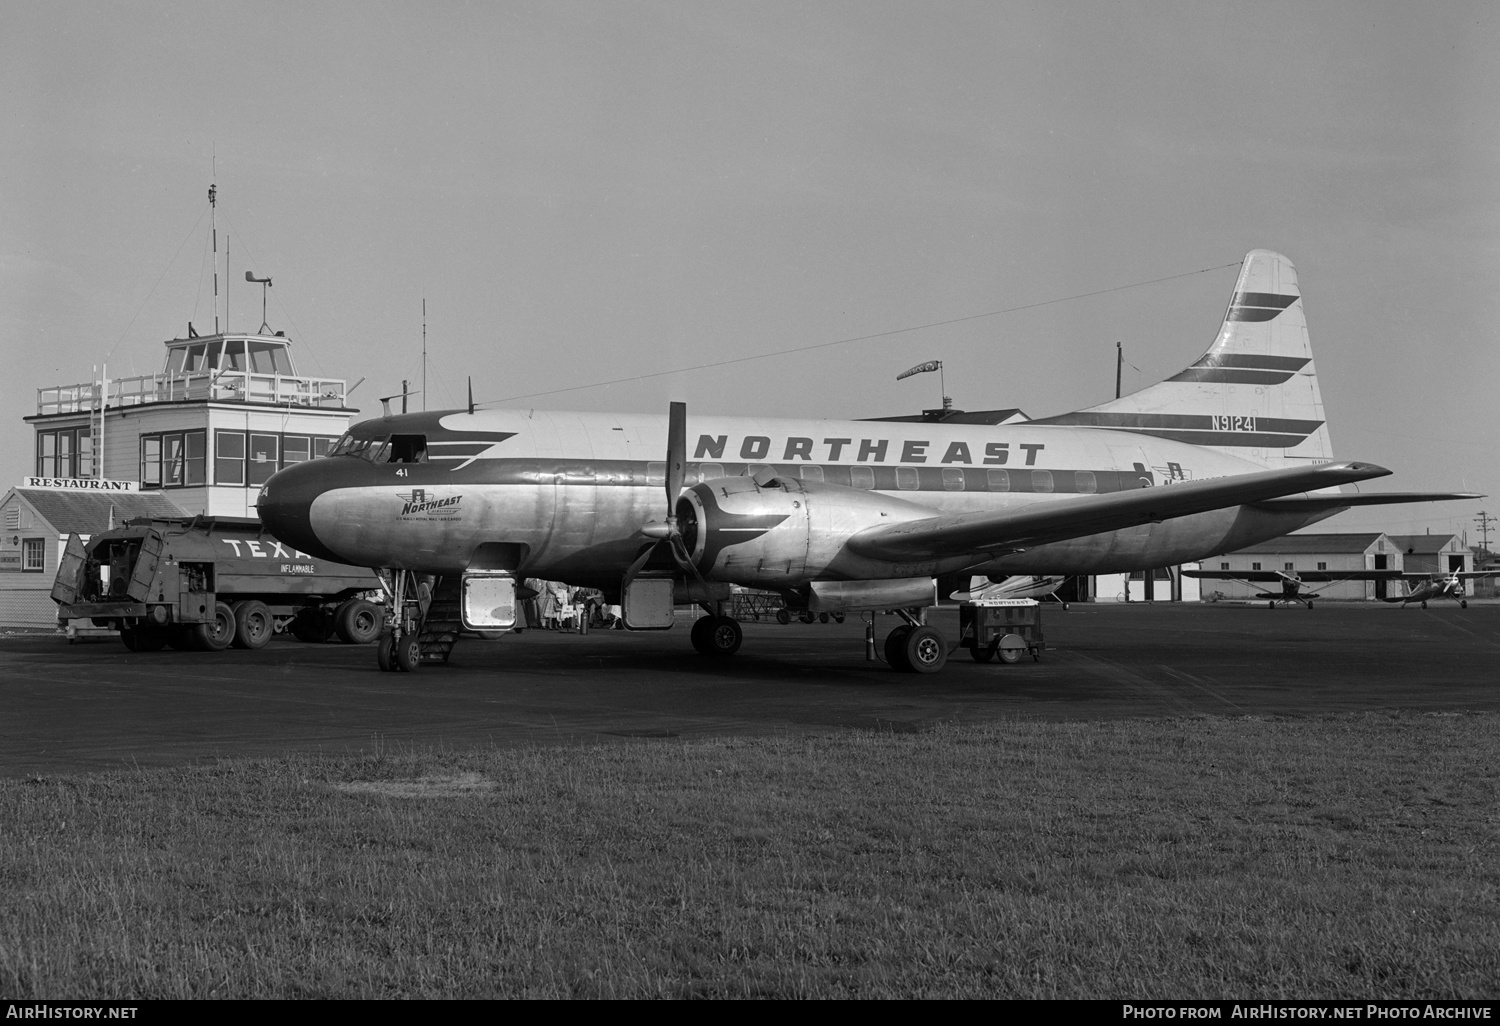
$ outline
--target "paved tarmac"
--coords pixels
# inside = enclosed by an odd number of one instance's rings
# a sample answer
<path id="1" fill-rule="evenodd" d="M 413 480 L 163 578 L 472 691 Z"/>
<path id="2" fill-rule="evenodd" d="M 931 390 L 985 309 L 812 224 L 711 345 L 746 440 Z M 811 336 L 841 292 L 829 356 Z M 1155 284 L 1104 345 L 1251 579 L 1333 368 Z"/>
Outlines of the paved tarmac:
<path id="1" fill-rule="evenodd" d="M 408 674 L 379 672 L 373 646 L 310 645 L 279 637 L 261 651 L 129 653 L 116 638 L 70 644 L 59 636 L 0 636 L 0 777 L 35 777 L 313 751 L 344 755 L 415 744 L 461 748 L 619 738 L 811 733 L 838 727 L 908 731 L 945 723 L 1211 715 L 1309 716 L 1366 710 L 1496 711 L 1500 701 L 1500 605 L 1435 603 L 1429 608 L 1323 604 L 1313 609 L 1216 604 L 1044 606 L 1048 650 L 1039 662 L 978 664 L 958 649 L 942 673 L 918 676 L 865 660 L 864 627 L 853 617 L 843 625 L 747 623 L 743 650 L 730 660 L 708 661 L 691 651 L 686 621 L 668 633 L 530 631 L 495 641 L 463 640 L 449 663 Z M 946 608 L 932 620 L 956 640 L 957 612 Z M 882 616 L 876 626 L 879 641 L 897 621 Z"/>

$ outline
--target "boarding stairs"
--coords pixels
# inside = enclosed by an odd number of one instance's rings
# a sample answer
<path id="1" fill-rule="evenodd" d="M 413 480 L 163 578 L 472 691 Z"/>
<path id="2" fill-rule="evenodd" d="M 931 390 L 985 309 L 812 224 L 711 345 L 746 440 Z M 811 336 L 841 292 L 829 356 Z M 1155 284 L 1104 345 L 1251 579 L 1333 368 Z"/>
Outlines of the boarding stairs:
<path id="1" fill-rule="evenodd" d="M 422 618 L 419 630 L 419 644 L 422 664 L 444 664 L 448 662 L 452 650 L 462 630 L 460 601 L 462 576 L 457 574 L 440 577 L 434 583 L 431 600 Z"/>

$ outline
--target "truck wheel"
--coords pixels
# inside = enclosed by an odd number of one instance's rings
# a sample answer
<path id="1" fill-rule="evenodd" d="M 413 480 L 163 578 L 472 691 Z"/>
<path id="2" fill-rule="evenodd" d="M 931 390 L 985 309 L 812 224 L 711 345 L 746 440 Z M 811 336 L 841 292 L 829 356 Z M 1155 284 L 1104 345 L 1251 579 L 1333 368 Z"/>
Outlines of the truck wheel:
<path id="1" fill-rule="evenodd" d="M 274 631 L 274 621 L 267 605 L 259 600 L 246 600 L 235 604 L 233 608 L 235 627 L 232 643 L 235 647 L 247 649 L 259 649 L 269 641 Z"/>
<path id="2" fill-rule="evenodd" d="M 381 611 L 374 604 L 362 599 L 351 599 L 341 604 L 335 614 L 335 628 L 340 639 L 346 643 L 359 645 L 368 644 L 379 636 L 382 625 Z"/>
<path id="3" fill-rule="evenodd" d="M 141 651 L 140 636 L 136 627 L 132 626 L 122 626 L 120 629 L 120 635 L 122 642 L 127 649 L 132 652 Z"/>
<path id="4" fill-rule="evenodd" d="M 970 650 L 972 658 L 976 661 L 981 663 L 989 661 L 995 657 L 997 649 L 995 646 L 981 646 L 976 643 L 974 647 Z"/>
<path id="5" fill-rule="evenodd" d="M 135 628 L 136 651 L 148 652 L 159 651 L 165 647 L 168 639 L 167 629 L 152 625 L 141 625 Z"/>
<path id="6" fill-rule="evenodd" d="M 419 636 L 415 633 L 407 633 L 396 641 L 395 650 L 395 660 L 400 671 L 410 672 L 414 671 L 419 667 L 421 654 Z"/>
<path id="7" fill-rule="evenodd" d="M 209 651 L 221 651 L 229 647 L 235 632 L 235 617 L 229 605 L 222 601 L 216 601 L 212 617 L 208 622 L 196 625 L 193 630 L 194 642 L 199 649 Z"/>

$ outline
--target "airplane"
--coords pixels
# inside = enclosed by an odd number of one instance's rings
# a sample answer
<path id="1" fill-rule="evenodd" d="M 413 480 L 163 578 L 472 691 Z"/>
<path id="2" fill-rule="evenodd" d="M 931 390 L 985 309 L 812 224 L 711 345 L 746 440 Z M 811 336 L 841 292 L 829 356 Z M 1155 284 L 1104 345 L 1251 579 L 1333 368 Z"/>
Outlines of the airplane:
<path id="1" fill-rule="evenodd" d="M 1467 608 L 1468 604 L 1463 581 L 1500 575 L 1500 571 L 1486 571 L 1451 571 L 1432 574 L 1419 573 L 1405 573 L 1400 575 L 1407 583 L 1409 589 L 1407 595 L 1389 597 L 1384 600 L 1390 603 L 1400 603 L 1403 609 L 1410 603 L 1419 601 L 1421 608 L 1426 609 L 1429 599 L 1449 598 L 1458 600 L 1461 608 Z"/>
<path id="2" fill-rule="evenodd" d="M 1274 610 L 1278 602 L 1286 604 L 1305 604 L 1308 609 L 1314 608 L 1314 599 L 1331 584 L 1352 581 L 1389 581 L 1402 579 L 1403 573 L 1397 570 L 1303 571 L 1254 570 L 1228 571 L 1182 570 L 1184 576 L 1207 580 L 1221 580 L 1234 581 L 1251 585 L 1263 583 L 1280 584 L 1280 591 L 1259 592 L 1253 597 L 1268 600 L 1268 607 Z M 1321 588 L 1304 590 L 1302 586 L 1309 583 L 1323 584 Z"/>
<path id="3" fill-rule="evenodd" d="M 1061 603 L 1065 611 L 1068 607 L 1068 603 L 1056 597 L 1056 592 L 1067 579 L 1065 575 L 1014 575 L 995 582 L 986 577 L 973 577 L 968 589 L 951 593 L 949 599 L 960 602 L 980 602 L 991 599 L 1050 598 Z"/>
<path id="4" fill-rule="evenodd" d="M 674 623 L 674 604 L 697 604 L 705 611 L 689 632 L 694 648 L 706 656 L 728 657 L 742 646 L 742 627 L 728 614 L 730 585 L 778 591 L 790 608 L 828 614 L 893 611 L 903 620 L 885 639 L 892 668 L 930 674 L 946 663 L 949 643 L 927 619 L 939 575 L 1063 575 L 1111 573 L 1194 561 L 1288 533 L 1356 505 L 1464 498 L 1467 493 L 1346 493 L 1341 487 L 1391 473 L 1371 463 L 1334 460 L 1293 264 L 1279 253 L 1254 249 L 1245 258 L 1218 335 L 1205 354 L 1182 372 L 1130 395 L 1068 414 L 1006 423 L 853 421 L 693 415 L 675 401 L 666 416 L 501 409 L 462 409 L 383 416 L 353 424 L 325 458 L 284 468 L 265 482 L 256 502 L 261 519 L 276 538 L 316 557 L 375 568 L 387 579 L 386 626 L 376 653 L 381 669 L 414 670 L 424 660 L 423 617 L 446 587 L 470 630 L 505 631 L 514 623 L 514 582 L 531 577 L 596 588 L 621 609 L 627 630 L 662 630 Z"/>

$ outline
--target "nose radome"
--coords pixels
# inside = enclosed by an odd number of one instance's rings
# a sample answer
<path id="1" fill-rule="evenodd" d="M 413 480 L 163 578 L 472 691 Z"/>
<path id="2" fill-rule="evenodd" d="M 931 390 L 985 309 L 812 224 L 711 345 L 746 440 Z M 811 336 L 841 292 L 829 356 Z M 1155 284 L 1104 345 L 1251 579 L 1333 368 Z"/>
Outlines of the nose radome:
<path id="1" fill-rule="evenodd" d="M 313 502 L 328 490 L 354 485 L 369 468 L 361 461 L 340 457 L 333 457 L 297 464 L 276 473 L 263 485 L 257 499 L 256 508 L 262 522 L 277 539 L 313 556 L 343 562 L 343 558 L 336 552 L 337 538 L 323 539 L 313 529 L 310 518 Z"/>

